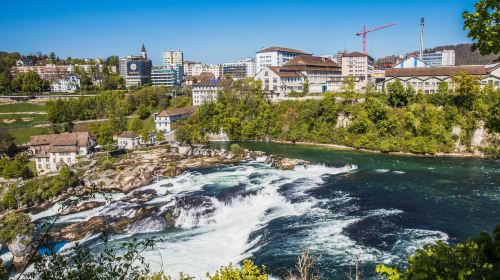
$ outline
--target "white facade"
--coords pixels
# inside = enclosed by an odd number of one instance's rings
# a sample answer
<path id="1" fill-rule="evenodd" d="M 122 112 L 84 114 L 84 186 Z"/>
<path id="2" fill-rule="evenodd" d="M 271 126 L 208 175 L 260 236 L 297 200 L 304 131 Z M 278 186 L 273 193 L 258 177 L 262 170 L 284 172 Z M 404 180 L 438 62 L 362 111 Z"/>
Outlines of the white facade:
<path id="1" fill-rule="evenodd" d="M 62 78 L 54 81 L 51 85 L 51 92 L 74 92 L 80 89 L 80 79 L 78 75 L 74 74 L 69 74 Z"/>
<path id="2" fill-rule="evenodd" d="M 283 66 L 287 62 L 299 55 L 312 55 L 300 50 L 291 49 L 279 47 L 270 47 L 257 52 L 256 57 L 256 72 L 260 71 L 266 66 L 279 66 L 277 67 Z"/>
<path id="3" fill-rule="evenodd" d="M 223 89 L 216 82 L 212 83 L 204 83 L 194 84 L 192 87 L 192 98 L 193 106 L 198 106 L 204 104 L 204 103 L 215 102 L 217 101 L 218 93 L 218 92 Z"/>
<path id="4" fill-rule="evenodd" d="M 344 77 L 351 76 L 355 77 L 356 84 L 356 88 L 366 88 L 371 81 L 371 77 L 374 66 L 374 59 L 367 55 L 357 52 L 342 55 L 342 64 L 341 62 L 342 76 Z"/>
<path id="5" fill-rule="evenodd" d="M 201 73 L 205 72 L 212 73 L 216 79 L 220 78 L 222 75 L 222 66 L 217 64 L 213 64 L 193 63 L 185 63 L 184 66 L 184 75 L 187 76 L 191 76 L 195 77 L 200 75 Z"/>
<path id="6" fill-rule="evenodd" d="M 163 61 L 163 66 L 171 68 L 177 68 L 182 67 L 184 62 L 183 57 L 183 52 L 177 50 L 174 50 L 170 51 L 165 51 L 163 52 L 163 56 L 162 63 Z"/>
<path id="7" fill-rule="evenodd" d="M 256 64 L 255 60 L 249 57 L 244 59 L 235 61 L 231 61 L 223 64 L 223 73 L 224 75 L 228 74 L 232 76 L 234 78 L 241 78 L 254 77 L 256 73 Z"/>
<path id="8" fill-rule="evenodd" d="M 141 142 L 139 136 L 134 133 L 130 131 L 126 131 L 117 136 L 117 145 L 119 148 L 126 149 L 133 149 L 139 146 Z"/>
<path id="9" fill-rule="evenodd" d="M 185 107 L 183 108 L 176 108 L 172 109 L 164 110 L 159 113 L 155 113 L 154 117 L 155 125 L 155 129 L 162 132 L 167 133 L 172 131 L 172 123 L 178 120 L 189 117 L 195 111 L 194 107 Z"/>
<path id="10" fill-rule="evenodd" d="M 95 144 L 87 132 L 81 132 L 79 133 L 68 133 L 33 136 L 28 143 L 29 149 L 34 156 L 33 158 L 37 172 L 42 173 L 56 171 L 63 166 L 71 167 L 74 164 L 78 162 L 78 157 L 82 155 L 87 155 Z"/>
<path id="11" fill-rule="evenodd" d="M 438 51 L 434 53 L 425 53 L 424 52 L 422 60 L 431 66 L 454 66 L 455 64 L 455 51 L 453 50 L 444 50 L 442 51 Z"/>
<path id="12" fill-rule="evenodd" d="M 394 66 L 391 68 L 414 68 L 427 67 L 431 67 L 430 65 L 415 57 L 409 57 L 407 58 Z"/>

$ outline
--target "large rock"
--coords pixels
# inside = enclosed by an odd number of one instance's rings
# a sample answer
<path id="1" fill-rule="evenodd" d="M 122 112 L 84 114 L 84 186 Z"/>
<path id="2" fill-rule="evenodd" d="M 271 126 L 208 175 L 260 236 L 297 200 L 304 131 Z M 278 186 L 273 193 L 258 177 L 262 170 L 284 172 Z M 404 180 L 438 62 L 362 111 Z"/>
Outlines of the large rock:
<path id="1" fill-rule="evenodd" d="M 151 189 L 145 189 L 147 190 L 135 191 L 134 191 L 129 195 L 122 198 L 121 201 L 129 202 L 134 203 L 138 203 L 136 204 L 143 203 L 149 201 L 154 198 L 157 197 L 157 193 L 155 190 Z"/>
<path id="2" fill-rule="evenodd" d="M 81 212 L 96 208 L 102 206 L 106 204 L 105 202 L 97 201 L 88 201 L 90 202 L 85 202 L 81 204 L 71 207 L 62 212 L 62 215 L 67 215 Z"/>
<path id="3" fill-rule="evenodd" d="M 301 165 L 307 167 L 308 163 L 310 162 L 304 160 L 298 159 L 292 159 L 279 157 L 274 155 L 271 155 L 267 157 L 266 162 L 275 168 L 285 170 L 293 170 L 296 166 Z"/>
<path id="4" fill-rule="evenodd" d="M 29 255 L 33 252 L 34 248 L 31 237 L 23 235 L 17 235 L 15 239 L 8 245 L 9 250 L 14 256 L 12 264 L 17 271 L 22 270 L 28 263 Z"/>

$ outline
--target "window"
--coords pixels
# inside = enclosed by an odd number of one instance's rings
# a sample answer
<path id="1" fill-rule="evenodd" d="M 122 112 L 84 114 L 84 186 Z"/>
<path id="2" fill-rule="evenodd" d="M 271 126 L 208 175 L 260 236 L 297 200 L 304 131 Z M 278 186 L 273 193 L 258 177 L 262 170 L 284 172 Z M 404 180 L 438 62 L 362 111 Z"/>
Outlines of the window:
<path id="1" fill-rule="evenodd" d="M 277 83 L 278 82 L 277 78 L 273 78 L 273 83 Z"/>

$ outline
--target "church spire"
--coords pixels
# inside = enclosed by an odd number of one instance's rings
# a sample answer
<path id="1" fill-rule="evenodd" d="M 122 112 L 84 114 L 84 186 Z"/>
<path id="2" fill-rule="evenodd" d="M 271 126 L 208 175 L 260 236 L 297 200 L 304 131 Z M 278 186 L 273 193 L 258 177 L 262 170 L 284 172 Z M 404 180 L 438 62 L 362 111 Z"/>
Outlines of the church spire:
<path id="1" fill-rule="evenodd" d="M 141 52 L 147 53 L 146 52 L 146 48 L 145 50 L 144 42 L 142 45 Z"/>

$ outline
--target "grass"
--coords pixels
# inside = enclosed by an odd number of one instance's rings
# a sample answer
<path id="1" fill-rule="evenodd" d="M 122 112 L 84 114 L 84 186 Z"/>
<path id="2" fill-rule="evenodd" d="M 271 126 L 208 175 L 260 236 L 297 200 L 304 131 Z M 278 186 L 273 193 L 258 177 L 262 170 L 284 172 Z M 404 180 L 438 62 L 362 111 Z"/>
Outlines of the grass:
<path id="1" fill-rule="evenodd" d="M 24 126 L 24 127 L 29 126 L 35 124 L 45 123 L 46 121 L 46 115 L 36 114 L 0 114 L 0 128 L 12 128 Z"/>
<path id="2" fill-rule="evenodd" d="M 6 104 L 0 105 L 0 113 L 23 112 L 43 112 L 46 110 L 45 105 L 42 105 L 30 103 L 14 103 L 12 104 Z"/>
<path id="3" fill-rule="evenodd" d="M 29 140 L 30 136 L 49 134 L 49 128 L 41 127 L 31 127 L 27 128 L 18 128 L 8 129 L 8 131 L 14 139 L 15 144 L 21 144 L 25 143 Z"/>

